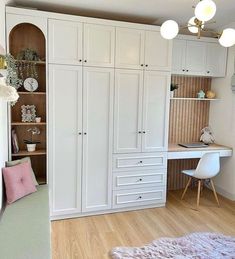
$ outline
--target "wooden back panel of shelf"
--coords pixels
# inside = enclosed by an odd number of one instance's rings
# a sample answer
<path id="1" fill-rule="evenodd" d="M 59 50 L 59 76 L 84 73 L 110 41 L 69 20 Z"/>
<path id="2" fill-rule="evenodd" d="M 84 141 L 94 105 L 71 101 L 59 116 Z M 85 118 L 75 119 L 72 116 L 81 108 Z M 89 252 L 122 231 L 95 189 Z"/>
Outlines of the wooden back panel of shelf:
<path id="1" fill-rule="evenodd" d="M 170 107 L 169 134 L 169 143 L 190 142 L 200 141 L 199 140 L 201 133 L 201 129 L 206 126 L 208 126 L 209 120 L 209 112 L 210 102 L 198 102 L 187 100 L 181 100 L 177 101 L 171 102 Z M 211 78 L 196 77 L 176 76 L 172 76 L 172 82 L 179 84 L 179 88 L 174 92 L 174 97 L 196 97 L 196 95 L 202 88 L 205 92 L 211 89 Z M 199 159 L 189 159 L 185 160 L 168 160 L 168 188 L 169 190 L 184 188 L 186 184 L 187 180 L 186 176 L 181 174 L 180 172 L 185 169 L 194 169 L 197 165 Z"/>

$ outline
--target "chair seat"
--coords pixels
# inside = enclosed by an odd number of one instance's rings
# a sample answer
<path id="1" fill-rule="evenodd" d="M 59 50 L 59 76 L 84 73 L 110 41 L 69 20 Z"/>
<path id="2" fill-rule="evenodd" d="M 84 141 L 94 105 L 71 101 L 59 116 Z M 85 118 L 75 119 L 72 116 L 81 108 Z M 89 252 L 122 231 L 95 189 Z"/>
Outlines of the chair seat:
<path id="1" fill-rule="evenodd" d="M 189 176 L 193 176 L 196 170 L 194 169 L 190 170 L 184 170 L 181 172 Z"/>

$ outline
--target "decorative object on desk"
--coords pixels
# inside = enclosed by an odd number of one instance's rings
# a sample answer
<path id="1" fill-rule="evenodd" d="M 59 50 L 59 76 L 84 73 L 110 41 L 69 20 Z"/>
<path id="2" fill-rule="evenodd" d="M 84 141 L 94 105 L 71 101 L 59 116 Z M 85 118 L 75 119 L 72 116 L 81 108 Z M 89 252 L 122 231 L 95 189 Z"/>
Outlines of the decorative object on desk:
<path id="1" fill-rule="evenodd" d="M 15 154 L 19 152 L 19 147 L 17 135 L 15 129 L 13 128 L 11 132 L 12 144 L 13 153 Z"/>
<path id="2" fill-rule="evenodd" d="M 32 92 L 36 90 L 37 90 L 38 86 L 38 82 L 35 78 L 29 77 L 30 78 L 26 78 L 24 82 L 24 87 L 27 91 Z"/>
<path id="3" fill-rule="evenodd" d="M 40 142 L 41 141 L 33 140 L 33 136 L 35 135 L 39 135 L 40 133 L 40 129 L 36 127 L 32 128 L 31 128 L 26 131 L 31 132 L 31 139 L 29 140 L 24 140 L 24 144 L 25 143 L 27 147 L 27 151 L 30 152 L 32 152 L 36 150 L 36 144 L 39 144 Z"/>
<path id="4" fill-rule="evenodd" d="M 36 123 L 40 123 L 41 121 L 41 117 L 36 117 L 35 120 Z"/>
<path id="5" fill-rule="evenodd" d="M 179 85 L 174 83 L 171 83 L 170 90 L 170 97 L 173 98 L 174 96 L 174 91 L 178 89 L 179 87 Z"/>
<path id="6" fill-rule="evenodd" d="M 22 86 L 23 81 L 20 77 L 19 79 L 18 67 L 17 63 L 13 56 L 11 54 L 7 54 L 6 57 L 7 73 L 6 80 L 6 84 L 11 86 L 15 88 L 16 90 Z"/>
<path id="7" fill-rule="evenodd" d="M 208 127 L 210 126 L 204 128 L 201 130 L 202 136 L 201 134 L 200 141 L 201 141 L 206 144 L 211 144 L 215 142 L 215 137 L 214 139 L 213 133 L 211 127 Z"/>
<path id="8" fill-rule="evenodd" d="M 34 122 L 36 117 L 36 109 L 35 105 L 23 105 L 21 106 L 22 116 L 22 122 Z"/>
<path id="9" fill-rule="evenodd" d="M 216 96 L 215 92 L 211 91 L 213 90 L 208 90 L 206 93 L 206 98 L 210 99 L 214 99 Z"/>
<path id="10" fill-rule="evenodd" d="M 200 90 L 197 94 L 197 98 L 202 99 L 206 98 L 205 97 L 205 92 L 202 90 Z"/>

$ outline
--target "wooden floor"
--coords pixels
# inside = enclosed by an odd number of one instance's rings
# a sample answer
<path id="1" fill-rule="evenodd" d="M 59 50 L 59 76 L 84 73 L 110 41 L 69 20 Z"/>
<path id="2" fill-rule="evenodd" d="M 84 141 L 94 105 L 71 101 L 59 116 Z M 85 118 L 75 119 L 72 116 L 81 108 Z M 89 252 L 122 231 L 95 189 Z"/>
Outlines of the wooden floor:
<path id="1" fill-rule="evenodd" d="M 216 205 L 212 192 L 208 190 L 204 190 L 199 211 L 196 211 L 196 194 L 195 190 L 190 190 L 185 197 L 185 201 L 179 200 L 182 191 L 171 191 L 168 193 L 167 204 L 165 208 L 148 209 L 130 212 L 110 214 L 104 215 L 57 221 L 52 222 L 52 239 L 53 259 L 98 259 L 109 258 L 108 253 L 110 249 L 116 246 L 141 246 L 155 239 L 162 237 L 177 237 L 188 233 L 200 231 L 220 232 L 229 235 L 235 235 L 235 203 L 219 197 L 221 204 L 220 209 Z"/>

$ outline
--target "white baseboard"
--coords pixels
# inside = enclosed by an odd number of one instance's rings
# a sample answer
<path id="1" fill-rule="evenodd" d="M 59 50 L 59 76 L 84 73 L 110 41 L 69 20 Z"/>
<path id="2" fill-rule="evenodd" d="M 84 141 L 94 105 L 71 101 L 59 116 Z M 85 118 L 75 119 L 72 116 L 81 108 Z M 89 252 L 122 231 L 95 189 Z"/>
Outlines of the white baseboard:
<path id="1" fill-rule="evenodd" d="M 233 194 L 228 192 L 222 188 L 218 186 L 215 186 L 216 192 L 225 197 L 233 201 L 235 201 L 235 193 L 233 193 Z"/>

